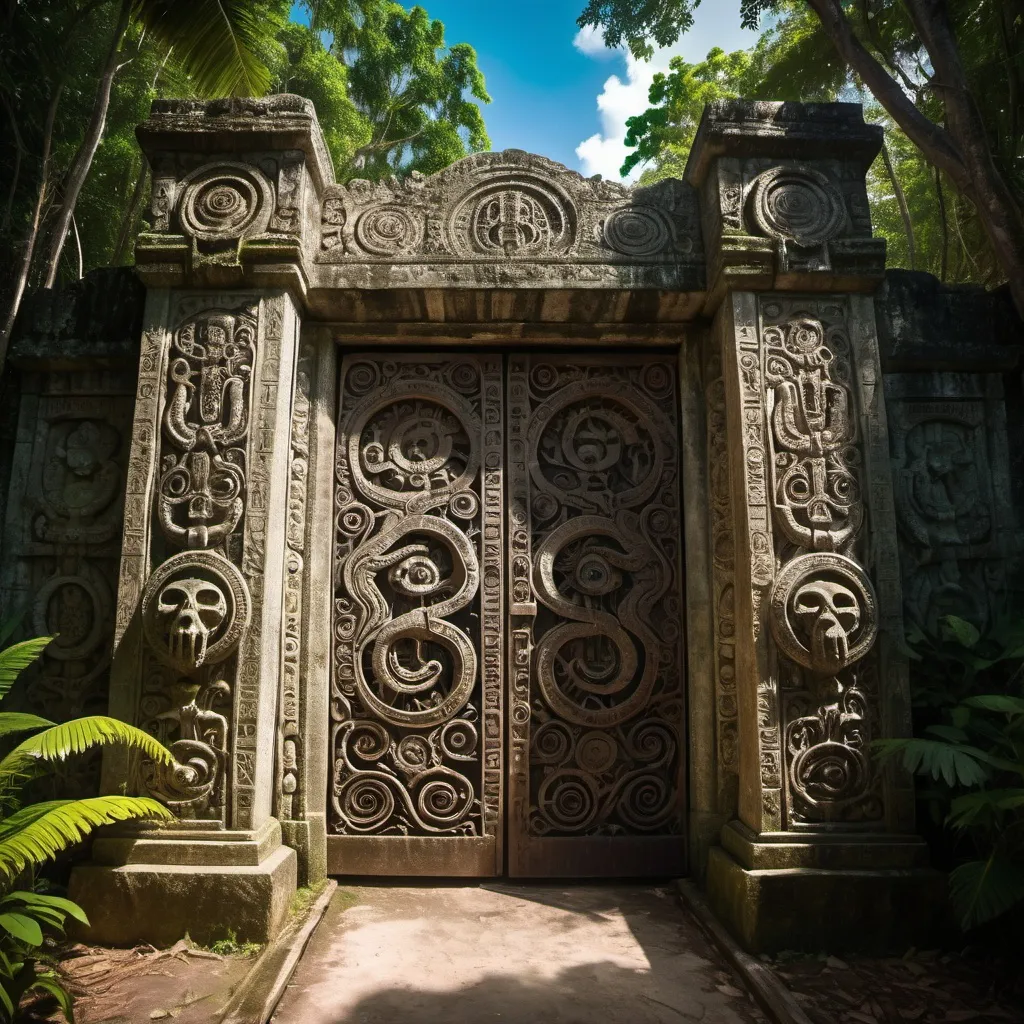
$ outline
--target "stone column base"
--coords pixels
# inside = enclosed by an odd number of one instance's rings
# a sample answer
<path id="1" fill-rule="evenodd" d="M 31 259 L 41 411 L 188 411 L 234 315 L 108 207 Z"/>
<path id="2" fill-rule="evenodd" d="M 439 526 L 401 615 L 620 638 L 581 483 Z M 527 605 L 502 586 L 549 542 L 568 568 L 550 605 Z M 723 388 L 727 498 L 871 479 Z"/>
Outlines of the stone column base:
<path id="1" fill-rule="evenodd" d="M 717 915 L 745 948 L 754 953 L 785 950 L 893 952 L 903 953 L 909 945 L 935 945 L 950 925 L 945 875 L 927 867 L 927 848 L 919 837 L 886 835 L 801 838 L 790 833 L 756 835 L 735 821 L 722 830 L 722 846 L 710 849 L 706 882 L 709 902 Z"/>
<path id="2" fill-rule="evenodd" d="M 198 822 L 184 822 L 176 828 L 100 837 L 94 842 L 92 862 L 77 866 L 72 873 L 68 896 L 84 907 L 91 924 L 80 937 L 99 944 L 126 945 L 147 942 L 157 946 L 170 945 L 187 934 L 195 941 L 205 945 L 233 934 L 240 941 L 267 942 L 276 935 L 286 918 L 297 883 L 296 851 L 281 845 L 281 826 L 273 819 L 257 832 L 237 832 L 204 828 Z"/>

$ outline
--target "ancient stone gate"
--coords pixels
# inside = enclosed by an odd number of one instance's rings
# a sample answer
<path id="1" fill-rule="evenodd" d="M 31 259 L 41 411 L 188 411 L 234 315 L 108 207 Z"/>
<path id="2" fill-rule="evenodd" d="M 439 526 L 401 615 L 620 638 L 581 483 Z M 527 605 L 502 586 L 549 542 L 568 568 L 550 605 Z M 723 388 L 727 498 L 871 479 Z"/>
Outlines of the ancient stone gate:
<path id="1" fill-rule="evenodd" d="M 158 101 L 138 136 L 154 173 L 149 229 L 137 239 L 136 272 L 147 289 L 134 401 L 118 399 L 132 422 L 102 461 L 73 461 L 83 431 L 104 434 L 103 393 L 122 393 L 112 371 L 75 405 L 50 401 L 39 445 L 55 452 L 37 525 L 9 527 L 9 542 L 44 579 L 84 578 L 114 606 L 109 709 L 163 737 L 179 762 L 173 772 L 108 758 L 102 785 L 117 790 L 127 778 L 180 813 L 175 828 L 103 836 L 73 881 L 100 938 L 157 940 L 218 929 L 264 938 L 278 927 L 294 888 L 329 873 L 579 877 L 695 874 L 749 947 L 791 946 L 859 932 L 881 944 L 908 923 L 927 924 L 936 881 L 913 830 L 911 781 L 870 758 L 870 742 L 909 730 L 896 524 L 874 295 L 884 273 L 884 243 L 872 237 L 864 177 L 882 139 L 856 106 L 729 102 L 707 108 L 685 177 L 632 191 L 516 150 L 470 157 L 429 178 L 336 184 L 309 101 L 281 95 L 267 100 Z M 123 533 L 116 544 L 117 500 L 60 505 L 76 473 L 123 496 Z M 84 544 L 95 535 L 121 560 L 116 581 Z M 63 532 L 57 567 L 29 529 Z M 5 584 L 8 594 L 33 589 L 26 574 Z"/>

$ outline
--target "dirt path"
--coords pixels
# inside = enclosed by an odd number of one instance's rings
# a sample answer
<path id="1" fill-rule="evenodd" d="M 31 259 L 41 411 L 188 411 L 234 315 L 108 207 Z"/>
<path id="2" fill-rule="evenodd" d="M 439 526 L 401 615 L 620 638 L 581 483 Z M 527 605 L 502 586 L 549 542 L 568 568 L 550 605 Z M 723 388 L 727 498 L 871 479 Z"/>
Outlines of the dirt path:
<path id="1" fill-rule="evenodd" d="M 341 887 L 312 941 L 274 1017 L 275 1024 L 481 1024 L 666 1024 L 688 1020 L 717 1024 L 752 1024 L 765 1020 L 667 888 L 619 886 L 554 887 L 489 883 L 482 885 Z"/>

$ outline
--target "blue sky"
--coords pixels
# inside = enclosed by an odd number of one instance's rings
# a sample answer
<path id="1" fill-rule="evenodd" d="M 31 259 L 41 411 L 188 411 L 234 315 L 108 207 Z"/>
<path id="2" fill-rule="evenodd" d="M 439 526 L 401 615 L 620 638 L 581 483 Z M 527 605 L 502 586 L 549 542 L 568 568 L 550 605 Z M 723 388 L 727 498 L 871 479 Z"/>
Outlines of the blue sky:
<path id="1" fill-rule="evenodd" d="M 575 23 L 587 0 L 417 0 L 432 16 L 445 22 L 447 43 L 467 42 L 474 46 L 493 101 L 483 109 L 493 149 L 519 148 L 545 155 L 585 174 L 615 178 L 627 151 L 623 144 L 626 118 L 646 110 L 649 85 L 656 71 L 666 69 L 671 56 L 679 54 L 692 63 L 701 60 L 714 45 L 730 50 L 752 46 L 758 35 L 739 27 L 739 0 L 703 0 L 696 12 L 694 27 L 671 48 L 657 51 L 651 62 L 638 63 L 621 50 L 607 50 L 599 33 L 579 31 Z M 303 18 L 296 8 L 292 15 Z"/>
<path id="2" fill-rule="evenodd" d="M 513 147 L 540 153 L 587 174 L 599 173 L 614 178 L 627 151 L 623 145 L 626 118 L 647 109 L 647 92 L 654 72 L 665 68 L 671 55 L 682 54 L 689 62 L 699 60 L 715 45 L 731 50 L 752 45 L 758 35 L 739 27 L 739 0 L 704 0 L 696 13 L 694 28 L 669 49 L 657 52 L 651 63 L 638 63 L 621 51 L 608 51 L 599 35 L 580 33 L 575 23 L 586 2 L 581 0 L 419 0 L 429 13 L 445 22 L 447 43 L 464 41 L 474 45 L 493 102 L 483 110 L 494 150 Z"/>

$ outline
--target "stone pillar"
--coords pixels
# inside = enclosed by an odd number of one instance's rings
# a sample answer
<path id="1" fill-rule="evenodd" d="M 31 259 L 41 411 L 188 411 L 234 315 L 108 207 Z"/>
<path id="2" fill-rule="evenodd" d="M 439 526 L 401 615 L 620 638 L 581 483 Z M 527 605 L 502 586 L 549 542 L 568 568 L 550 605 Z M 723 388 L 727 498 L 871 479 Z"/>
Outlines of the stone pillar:
<path id="1" fill-rule="evenodd" d="M 127 481 L 110 698 L 111 714 L 149 729 L 169 745 L 177 763 L 171 771 L 113 756 L 104 761 L 104 790 L 139 789 L 165 802 L 181 819 L 172 827 L 112 834 L 95 840 L 92 863 L 76 869 L 71 891 L 89 910 L 95 940 L 171 942 L 187 931 L 200 942 L 233 931 L 241 938 L 268 939 L 284 919 L 299 871 L 295 850 L 282 844 L 282 833 L 300 849 L 304 882 L 323 874 L 321 846 L 302 814 L 307 781 L 301 739 L 304 692 L 302 601 L 310 585 L 306 555 L 310 424 L 319 420 L 311 399 L 325 397 L 313 385 L 321 355 L 313 345 L 300 346 L 301 311 L 305 293 L 304 249 L 316 244 L 305 228 L 332 173 L 311 105 L 298 97 L 278 96 L 267 100 L 159 101 L 138 134 L 154 176 L 150 230 L 138 237 L 136 269 L 148 289 Z"/>
<path id="2" fill-rule="evenodd" d="M 858 104 L 809 105 L 737 101 L 713 104 L 705 111 L 686 173 L 700 193 L 709 274 L 707 309 L 715 333 L 705 367 L 710 485 L 710 583 L 716 647 L 719 794 L 736 802 L 707 863 L 707 884 L 712 903 L 744 944 L 753 950 L 861 945 L 882 947 L 905 940 L 908 925 L 927 928 L 941 899 L 941 876 L 927 869 L 925 844 L 913 834 L 912 781 L 899 770 L 879 767 L 870 750 L 873 739 L 907 734 L 910 718 L 888 444 L 872 294 L 884 271 L 884 241 L 872 238 L 864 176 L 881 143 L 881 128 L 864 124 Z"/>

